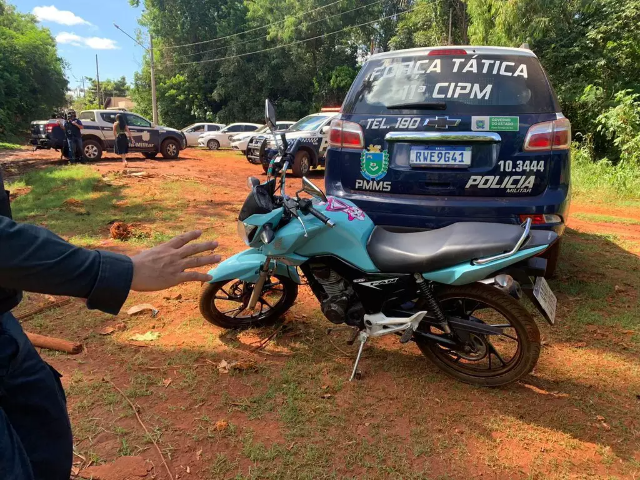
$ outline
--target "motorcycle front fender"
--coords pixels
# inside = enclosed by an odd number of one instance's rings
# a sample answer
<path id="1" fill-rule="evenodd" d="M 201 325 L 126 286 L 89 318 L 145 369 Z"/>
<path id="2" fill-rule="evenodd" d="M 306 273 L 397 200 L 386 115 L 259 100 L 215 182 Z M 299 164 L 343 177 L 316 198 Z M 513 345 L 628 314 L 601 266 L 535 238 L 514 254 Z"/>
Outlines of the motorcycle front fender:
<path id="1" fill-rule="evenodd" d="M 232 256 L 221 263 L 216 267 L 207 273 L 213 277 L 210 283 L 237 279 L 251 283 L 256 283 L 259 277 L 259 272 L 267 257 L 261 253 L 256 249 L 250 249 Z M 274 274 L 290 278 L 298 284 L 302 283 L 296 268 L 293 266 L 288 266 L 280 262 L 273 262 Z"/>

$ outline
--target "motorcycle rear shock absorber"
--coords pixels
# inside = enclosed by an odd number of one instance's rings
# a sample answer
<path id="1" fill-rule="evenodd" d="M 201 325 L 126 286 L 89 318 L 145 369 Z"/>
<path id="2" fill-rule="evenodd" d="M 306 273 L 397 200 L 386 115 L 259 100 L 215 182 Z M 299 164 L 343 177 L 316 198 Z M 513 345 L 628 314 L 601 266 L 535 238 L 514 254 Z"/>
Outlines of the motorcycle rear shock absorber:
<path id="1" fill-rule="evenodd" d="M 442 330 L 449 335 L 451 331 L 445 316 L 440 307 L 430 286 L 420 274 L 416 273 L 414 277 L 422 295 L 426 302 L 429 309 L 434 315 L 441 325 Z"/>

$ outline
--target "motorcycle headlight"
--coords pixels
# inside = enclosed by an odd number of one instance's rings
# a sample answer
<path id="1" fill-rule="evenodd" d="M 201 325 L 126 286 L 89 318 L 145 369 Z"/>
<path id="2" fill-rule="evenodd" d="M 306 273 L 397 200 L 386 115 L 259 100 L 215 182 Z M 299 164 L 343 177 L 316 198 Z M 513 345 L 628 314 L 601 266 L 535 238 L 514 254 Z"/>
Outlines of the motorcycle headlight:
<path id="1" fill-rule="evenodd" d="M 238 234 L 247 245 L 249 245 L 258 227 L 254 225 L 245 224 L 242 220 L 238 220 L 237 225 L 237 230 Z"/>

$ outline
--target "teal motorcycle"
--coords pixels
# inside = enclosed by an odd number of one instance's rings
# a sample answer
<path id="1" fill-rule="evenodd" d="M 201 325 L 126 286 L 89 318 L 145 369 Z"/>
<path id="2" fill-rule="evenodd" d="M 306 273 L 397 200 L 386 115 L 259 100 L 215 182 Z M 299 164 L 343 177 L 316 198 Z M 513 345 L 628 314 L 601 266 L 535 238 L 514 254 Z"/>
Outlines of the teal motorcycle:
<path id="1" fill-rule="evenodd" d="M 327 196 L 307 178 L 302 178 L 302 188 L 292 196 L 286 194 L 286 171 L 295 157 L 299 144 L 275 135 L 275 110 L 267 99 L 265 120 L 272 130 L 278 151 L 271 160 L 266 183 L 250 177 L 250 193 L 241 209 L 238 220 L 238 233 L 250 248 L 228 259 L 209 272 L 213 278 L 203 289 L 199 307 L 205 319 L 222 328 L 235 329 L 274 325 L 295 302 L 302 274 L 318 300 L 323 313 L 329 321 L 354 329 L 350 343 L 361 342 L 350 379 L 359 376 L 358 366 L 363 348 L 368 339 L 395 334 L 401 343 L 415 342 L 423 354 L 446 373 L 464 382 L 484 386 L 501 386 L 517 381 L 533 369 L 540 354 L 540 332 L 532 316 L 520 301 L 525 293 L 549 323 L 554 324 L 556 299 L 544 278 L 546 260 L 539 256 L 556 240 L 555 232 L 531 230 L 530 218 L 523 226 L 476 222 L 458 223 L 433 231 L 404 233 L 390 231 L 374 225 L 365 212 L 347 200 Z"/>

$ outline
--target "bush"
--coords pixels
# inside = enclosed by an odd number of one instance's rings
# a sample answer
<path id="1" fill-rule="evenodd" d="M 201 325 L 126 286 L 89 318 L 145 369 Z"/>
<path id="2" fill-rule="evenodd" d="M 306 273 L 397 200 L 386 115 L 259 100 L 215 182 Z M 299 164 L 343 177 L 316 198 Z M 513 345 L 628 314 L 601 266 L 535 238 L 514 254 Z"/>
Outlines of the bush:
<path id="1" fill-rule="evenodd" d="M 622 162 L 616 165 L 607 159 L 594 160 L 588 141 L 583 144 L 574 143 L 572 150 L 572 188 L 574 197 L 583 197 L 605 201 L 609 199 L 640 199 L 640 165 L 630 162 Z"/>

